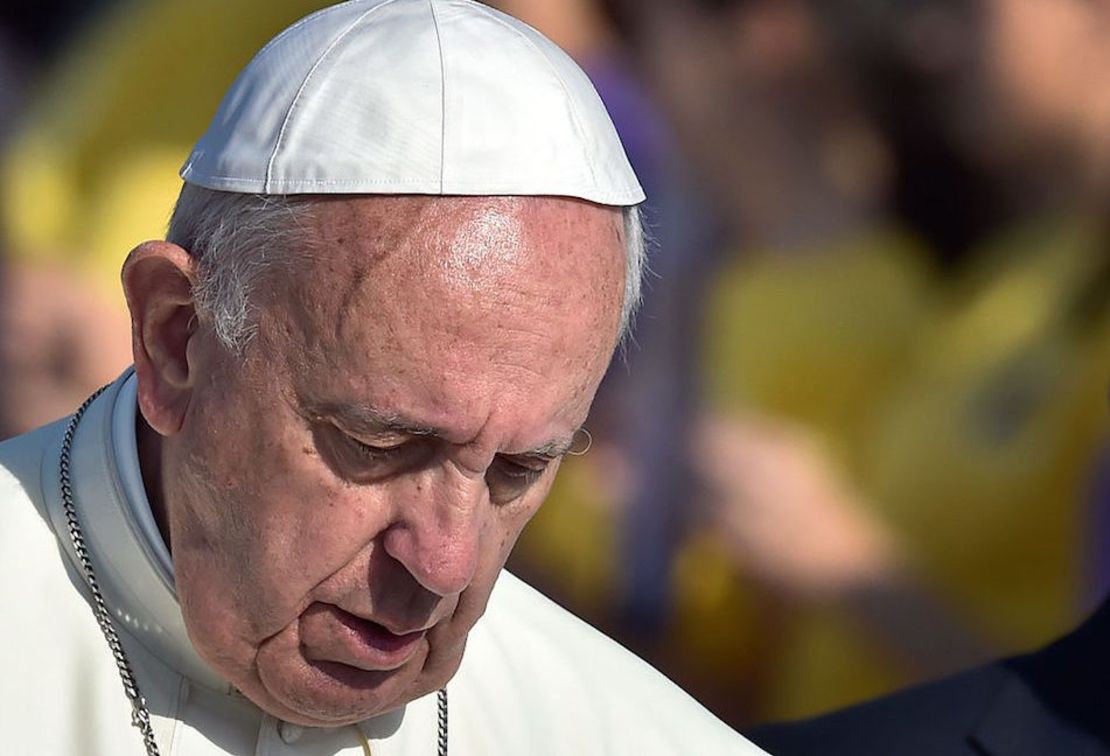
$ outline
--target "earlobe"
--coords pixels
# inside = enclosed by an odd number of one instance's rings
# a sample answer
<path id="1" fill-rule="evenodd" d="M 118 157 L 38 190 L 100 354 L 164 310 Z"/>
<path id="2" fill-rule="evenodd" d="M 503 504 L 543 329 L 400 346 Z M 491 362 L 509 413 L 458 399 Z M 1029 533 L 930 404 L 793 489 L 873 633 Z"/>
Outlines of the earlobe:
<path id="1" fill-rule="evenodd" d="M 154 241 L 142 244 L 131 252 L 123 266 L 122 281 L 131 315 L 133 355 L 139 384 L 138 398 L 141 411 L 151 427 L 161 435 L 169 436 L 180 430 L 196 379 L 195 367 L 190 360 L 190 343 L 197 331 L 197 315 L 193 297 L 193 286 L 196 274 L 196 261 L 186 250 L 168 242 Z"/>

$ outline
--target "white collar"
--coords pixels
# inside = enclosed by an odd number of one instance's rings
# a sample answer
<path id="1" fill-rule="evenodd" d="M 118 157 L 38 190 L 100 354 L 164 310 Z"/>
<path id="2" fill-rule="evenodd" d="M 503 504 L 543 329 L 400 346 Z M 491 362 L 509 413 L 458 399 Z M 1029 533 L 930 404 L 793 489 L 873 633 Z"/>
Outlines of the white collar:
<path id="1" fill-rule="evenodd" d="M 129 371 L 131 376 L 124 378 L 112 410 L 112 437 L 114 458 L 122 487 L 127 510 L 138 529 L 141 542 L 145 546 L 152 565 L 167 588 L 176 595 L 172 559 L 154 517 L 143 482 L 138 453 L 137 436 L 137 380 L 133 371 Z"/>
<path id="2" fill-rule="evenodd" d="M 221 693 L 232 692 L 232 687 L 200 658 L 189 639 L 174 588 L 172 561 L 167 548 L 159 533 L 142 482 L 136 440 L 136 378 L 131 367 L 88 408 L 77 429 L 72 445 L 71 464 L 75 507 L 101 589 L 118 626 L 175 671 L 194 682 Z M 50 515 L 59 539 L 77 569 L 82 572 L 68 535 L 58 481 L 58 454 L 45 454 L 42 471 L 43 490 L 48 492 Z"/>

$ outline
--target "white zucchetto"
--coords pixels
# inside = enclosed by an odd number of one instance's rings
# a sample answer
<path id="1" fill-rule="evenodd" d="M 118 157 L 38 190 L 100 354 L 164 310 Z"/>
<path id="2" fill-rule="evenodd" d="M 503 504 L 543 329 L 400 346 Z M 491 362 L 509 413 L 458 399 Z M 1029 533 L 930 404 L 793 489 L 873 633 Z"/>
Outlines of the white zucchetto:
<path id="1" fill-rule="evenodd" d="M 611 206 L 635 205 L 645 199 L 608 114 L 587 76 L 564 52 L 532 28 L 507 15 L 471 0 L 352 0 L 309 15 L 279 34 L 256 55 L 227 92 L 213 121 L 180 172 L 186 182 L 222 191 L 269 194 L 320 194 L 550 195 L 576 197 Z"/>

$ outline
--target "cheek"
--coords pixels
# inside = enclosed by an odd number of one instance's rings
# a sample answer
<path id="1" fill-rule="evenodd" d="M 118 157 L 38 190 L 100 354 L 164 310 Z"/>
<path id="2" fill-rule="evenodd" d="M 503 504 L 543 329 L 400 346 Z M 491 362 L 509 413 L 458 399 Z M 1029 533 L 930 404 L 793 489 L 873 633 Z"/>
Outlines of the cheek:
<path id="1" fill-rule="evenodd" d="M 510 507 L 503 514 L 503 527 L 504 539 L 502 543 L 502 554 L 501 561 L 503 565 L 513 547 L 524 529 L 542 506 L 549 494 L 562 463 L 562 459 L 557 459 L 550 463 L 549 467 L 528 493 L 520 501 L 518 507 Z"/>
<path id="2" fill-rule="evenodd" d="M 262 568 L 254 571 L 253 587 L 261 595 L 269 618 L 268 629 L 275 630 L 294 620 L 316 597 L 319 588 L 339 573 L 349 572 L 360 563 L 370 544 L 385 526 L 384 508 L 374 504 L 375 494 L 330 480 L 317 462 L 303 455 L 289 455 L 286 464 L 275 468 L 265 480 L 265 490 L 252 496 L 247 505 L 253 508 L 252 535 L 248 548 L 253 562 Z"/>
<path id="3" fill-rule="evenodd" d="M 310 602 L 311 591 L 357 556 L 382 526 L 366 493 L 335 480 L 312 447 L 308 433 L 272 420 L 272 415 L 253 424 L 235 424 L 219 437 L 219 443 L 197 443 L 213 437 L 201 427 L 192 445 L 197 450 L 185 459 L 176 478 L 183 481 L 183 494 L 174 509 L 173 550 L 183 597 L 193 585 L 201 587 L 194 606 L 225 626 L 233 618 L 239 634 L 260 640 L 288 625 Z M 238 426 L 243 431 L 233 438 L 230 431 Z"/>
<path id="4" fill-rule="evenodd" d="M 495 508 L 486 546 L 491 556 L 491 568 L 496 572 L 502 568 L 525 527 L 538 511 L 546 498 L 554 480 L 558 467 L 557 461 L 552 466 L 523 497 L 514 502 Z"/>

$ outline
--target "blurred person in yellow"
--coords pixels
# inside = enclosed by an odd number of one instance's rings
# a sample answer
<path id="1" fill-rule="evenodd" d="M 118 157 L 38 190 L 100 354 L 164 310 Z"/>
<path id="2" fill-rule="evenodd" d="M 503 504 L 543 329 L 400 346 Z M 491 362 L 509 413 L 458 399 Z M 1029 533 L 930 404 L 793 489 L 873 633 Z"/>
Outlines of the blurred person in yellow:
<path id="1" fill-rule="evenodd" d="M 647 65 L 699 170 L 712 183 L 711 200 L 722 209 L 745 248 L 739 260 L 714 273 L 715 294 L 702 303 L 712 337 L 700 347 L 708 374 L 706 397 L 709 412 L 780 412 L 794 402 L 800 420 L 831 435 L 826 443 L 839 451 L 866 427 L 862 412 L 876 385 L 904 360 L 911 336 L 929 311 L 924 251 L 883 218 L 883 200 L 891 168 L 884 141 L 866 115 L 822 29 L 804 2 L 738 3 L 735 13 L 691 14 L 689 5 L 657 3 L 635 15 Z M 745 691 L 745 701 L 733 714 L 748 721 L 842 701 L 893 685 L 886 656 L 871 649 L 889 648 L 902 664 L 919 674 L 971 659 L 978 644 L 947 617 L 940 602 L 920 602 L 940 612 L 926 625 L 954 643 L 948 648 L 913 642 L 884 631 L 842 641 L 844 622 L 836 611 L 814 617 L 813 606 L 837 606 L 837 594 L 810 588 L 812 574 L 831 585 L 837 573 L 818 557 L 803 565 L 806 554 L 822 552 L 822 541 L 863 544 L 884 527 L 865 508 L 841 513 L 843 497 L 821 497 L 794 497 L 800 508 L 808 503 L 814 528 L 793 530 L 798 546 L 788 546 L 789 534 L 758 527 L 758 511 L 747 513 L 761 541 L 738 566 L 715 518 L 692 530 L 672 572 L 677 602 L 671 637 L 703 679 L 717 679 L 716 687 Z M 739 433 L 768 460 L 780 453 L 779 471 L 807 470 L 811 454 L 792 458 L 794 444 L 775 441 L 787 434 L 766 416 L 731 432 L 711 433 L 717 422 L 707 421 L 687 446 L 709 494 L 733 503 L 723 490 L 736 475 L 751 472 L 729 447 Z M 820 524 L 842 528 L 840 533 L 822 532 Z M 735 296 L 738 281 L 746 287 L 743 298 Z M 703 508 L 703 518 L 726 505 Z M 822 553 L 845 555 L 833 547 Z"/>
<path id="2" fill-rule="evenodd" d="M 0 394 L 0 436 L 4 437 L 31 429 L 43 421 L 63 414 L 91 388 L 115 376 L 128 361 L 125 313 L 99 292 L 93 291 L 65 264 L 22 253 L 28 250 L 12 243 L 7 225 L 0 220 L 0 249 L 3 253 L 0 293 L 0 358 L 4 379 Z M 72 0 L 51 0 L 34 3 L 16 0 L 0 7 L 0 167 L 6 163 L 8 139 L 19 127 L 26 106 L 51 59 L 104 2 L 77 3 Z M 28 186 L 6 185 L 0 189 L 0 208 L 15 195 L 30 204 L 43 197 L 34 194 Z"/>
<path id="3" fill-rule="evenodd" d="M 907 533 L 943 533 L 944 544 L 929 561 L 932 569 L 980 621 L 1006 633 L 1006 647 L 1027 648 L 1062 630 L 1079 614 L 1084 547 L 1098 521 L 1083 504 L 1098 445 L 1106 441 L 1106 383 L 1110 365 L 1110 55 L 1104 42 L 1110 19 L 1108 3 L 989 0 L 975 6 L 979 46 L 970 51 L 947 90 L 956 103 L 939 122 L 963 156 L 988 176 L 1012 182 L 1002 207 L 1020 218 L 974 258 L 949 314 L 931 332 L 909 382 L 893 396 L 876 438 L 871 489 L 895 504 L 894 519 Z M 1110 605 L 1104 602 L 1077 630 L 1041 649 L 810 721 L 760 730 L 759 741 L 783 754 L 886 754 L 895 741 L 901 754 L 1110 754 L 1104 690 L 1110 677 Z M 925 28 L 954 28 L 952 16 L 911 14 Z"/>
<path id="4" fill-rule="evenodd" d="M 306 16 L 267 43 L 237 78 L 181 169 L 182 186 L 165 241 L 143 242 L 123 262 L 122 281 L 131 316 L 134 367 L 88 398 L 71 416 L 0 445 L 5 526 L 0 532 L 0 597 L 15 608 L 0 630 L 5 746 L 18 753 L 279 754 L 761 754 L 662 675 L 501 568 L 522 530 L 547 495 L 562 458 L 577 447 L 593 396 L 638 304 L 646 253 L 638 208 L 645 197 L 604 106 L 583 71 L 553 43 L 520 21 L 471 0 L 352 0 Z"/>
<path id="5" fill-rule="evenodd" d="M 801 555 L 835 543 L 886 544 L 898 557 L 871 562 L 872 579 L 907 569 L 936 592 L 939 623 L 1007 650 L 1038 645 L 1069 626 L 1083 613 L 1079 567 L 1087 511 L 1083 501 L 1094 453 L 1105 436 L 1105 381 L 1110 372 L 1104 182 L 1106 79 L 1103 3 L 771 3 L 756 2 L 648 3 L 637 6 L 643 47 L 689 146 L 735 221 L 746 251 L 720 275 L 706 325 L 709 408 L 735 416 L 738 427 L 702 438 L 726 467 L 705 474 L 739 521 L 764 511 L 790 533 L 750 527 L 744 537 L 765 539 L 745 555 L 712 545 L 679 566 L 688 586 L 719 585 L 686 626 L 719 648 L 780 608 L 758 652 L 772 660 L 764 716 L 803 716 L 945 671 L 975 658 L 940 643 L 921 656 L 854 608 L 845 591 L 814 593 L 791 567 L 787 543 Z M 772 451 L 778 419 L 743 420 L 754 412 L 801 423 L 847 477 L 852 513 L 826 517 L 820 500 L 844 503 L 844 497 L 815 495 L 809 517 L 798 507 L 793 526 L 774 513 L 774 486 L 744 500 L 739 459 L 721 448 L 769 426 Z M 892 228 L 891 216 L 929 242 L 917 244 Z M 747 617 L 728 607 L 752 605 L 751 593 L 767 595 Z M 803 525 L 811 521 L 842 529 L 836 536 Z M 779 452 L 794 461 L 795 443 L 778 442 Z"/>

